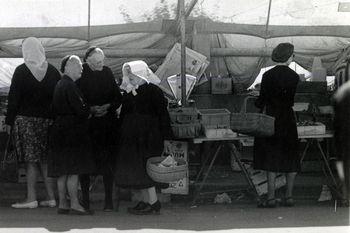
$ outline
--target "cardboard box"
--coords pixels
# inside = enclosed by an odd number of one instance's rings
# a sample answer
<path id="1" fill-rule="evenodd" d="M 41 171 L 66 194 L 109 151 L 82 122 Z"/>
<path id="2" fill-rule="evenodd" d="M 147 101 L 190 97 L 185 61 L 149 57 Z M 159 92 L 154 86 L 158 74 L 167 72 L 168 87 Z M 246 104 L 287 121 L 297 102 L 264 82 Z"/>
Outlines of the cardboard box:
<path id="1" fill-rule="evenodd" d="M 261 196 L 267 193 L 267 176 L 265 171 L 259 170 L 255 170 L 250 166 L 245 164 L 246 168 L 248 172 L 249 177 L 254 185 L 257 192 L 259 196 Z M 276 179 L 276 189 L 278 189 L 286 185 L 286 179 L 284 174 L 278 173 L 277 172 Z"/>
<path id="2" fill-rule="evenodd" d="M 179 141 L 168 140 L 164 141 L 164 155 L 168 156 L 169 155 L 173 156 L 175 158 L 181 158 L 188 162 L 188 143 L 183 141 Z M 174 182 L 169 183 L 169 188 L 160 190 L 163 193 L 178 194 L 187 195 L 189 192 L 189 175 L 188 177 L 189 172 L 187 172 L 187 176 L 184 178 Z"/>
<path id="3" fill-rule="evenodd" d="M 232 79 L 230 78 L 220 78 L 212 77 L 211 80 L 211 93 L 214 94 L 232 94 Z"/>
<path id="4" fill-rule="evenodd" d="M 167 55 L 162 64 L 155 73 L 161 80 L 160 86 L 165 93 L 173 97 L 169 84 L 167 82 L 167 78 L 171 76 L 176 75 L 181 73 L 181 44 L 176 43 L 171 50 Z M 192 75 L 196 77 L 198 83 L 200 78 L 209 64 L 207 57 L 191 49 L 186 48 L 186 74 Z"/>
<path id="5" fill-rule="evenodd" d="M 326 130 L 326 126 L 324 124 L 319 122 L 315 122 L 315 125 L 303 126 L 297 126 L 298 135 L 314 135 L 325 134 Z"/>

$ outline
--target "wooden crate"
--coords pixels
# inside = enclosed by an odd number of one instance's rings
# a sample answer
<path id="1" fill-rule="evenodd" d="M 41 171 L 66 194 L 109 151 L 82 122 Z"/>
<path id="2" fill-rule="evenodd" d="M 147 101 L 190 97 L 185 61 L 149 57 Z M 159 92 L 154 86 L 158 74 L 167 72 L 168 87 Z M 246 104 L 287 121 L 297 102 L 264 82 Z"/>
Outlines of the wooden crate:
<path id="1" fill-rule="evenodd" d="M 265 171 L 259 170 L 255 170 L 250 166 L 246 166 L 246 168 L 248 172 L 249 177 L 254 185 L 257 192 L 259 196 L 261 196 L 265 194 L 267 194 L 267 176 Z M 276 190 L 286 185 L 286 179 L 284 174 L 278 173 L 277 172 L 276 179 Z"/>
<path id="2" fill-rule="evenodd" d="M 325 134 L 326 130 L 326 126 L 322 123 L 318 122 L 315 122 L 314 125 L 301 126 L 297 126 L 298 135 L 314 135 Z"/>

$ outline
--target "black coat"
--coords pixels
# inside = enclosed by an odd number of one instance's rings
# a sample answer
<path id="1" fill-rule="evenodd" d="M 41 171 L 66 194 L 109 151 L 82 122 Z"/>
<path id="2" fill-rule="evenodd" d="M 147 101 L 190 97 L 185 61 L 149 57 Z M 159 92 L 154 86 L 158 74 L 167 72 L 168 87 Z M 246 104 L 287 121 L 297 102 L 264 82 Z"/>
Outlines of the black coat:
<path id="1" fill-rule="evenodd" d="M 298 152 L 298 139 L 296 123 L 293 110 L 295 92 L 299 79 L 299 75 L 287 66 L 279 65 L 264 73 L 261 84 L 261 88 L 259 97 L 256 102 L 256 106 L 262 110 L 266 108 L 266 114 L 275 117 L 275 134 L 271 137 L 255 138 L 254 145 L 254 168 L 257 169 L 278 172 L 295 172 L 300 170 L 300 164 Z"/>
<path id="2" fill-rule="evenodd" d="M 162 155 L 164 144 L 164 140 L 172 136 L 169 114 L 167 110 L 167 102 L 160 88 L 152 84 L 143 84 L 137 90 L 137 94 L 135 97 L 132 93 L 124 94 L 121 112 L 121 123 L 119 151 L 116 166 L 116 182 L 119 186 L 126 187 L 138 188 L 142 189 L 154 186 L 154 183 L 147 174 L 146 169 L 146 163 L 148 158 Z"/>
<path id="3" fill-rule="evenodd" d="M 49 176 L 57 177 L 62 175 L 81 174 L 91 173 L 94 172 L 94 164 L 90 147 L 91 145 L 90 139 L 88 133 L 88 125 L 89 107 L 84 101 L 81 93 L 71 78 L 67 76 L 63 76 L 61 80 L 57 84 L 54 92 L 53 101 L 53 110 L 55 115 L 55 119 L 50 134 L 50 149 L 48 165 L 48 170 Z"/>
<path id="4" fill-rule="evenodd" d="M 334 123 L 336 152 L 338 159 L 345 162 L 349 166 L 350 156 L 350 83 L 349 81 L 344 84 L 341 87 L 336 93 L 333 100 L 334 108 L 335 112 Z"/>
<path id="5" fill-rule="evenodd" d="M 114 150 L 118 135 L 118 125 L 116 112 L 117 108 L 121 105 L 122 97 L 120 90 L 115 80 L 112 71 L 107 67 L 105 65 L 101 71 L 92 71 L 86 62 L 83 66 L 83 70 L 82 77 L 75 82 L 81 91 L 86 101 L 89 106 L 100 106 L 106 104 L 110 104 L 107 114 L 101 117 L 91 117 L 89 120 L 89 135 L 92 141 L 92 147 L 96 165 L 98 167 L 96 173 L 103 174 L 113 168 L 115 161 L 113 151 Z"/>

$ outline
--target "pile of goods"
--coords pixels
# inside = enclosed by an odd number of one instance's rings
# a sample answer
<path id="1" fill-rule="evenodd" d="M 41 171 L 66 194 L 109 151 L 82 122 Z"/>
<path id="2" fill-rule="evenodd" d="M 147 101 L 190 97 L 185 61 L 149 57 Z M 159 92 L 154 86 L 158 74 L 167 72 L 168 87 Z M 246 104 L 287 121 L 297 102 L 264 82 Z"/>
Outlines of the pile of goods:
<path id="1" fill-rule="evenodd" d="M 325 134 L 326 130 L 326 126 L 322 123 L 321 122 L 317 122 L 305 120 L 306 121 L 301 121 L 297 122 L 297 127 L 298 135 L 314 135 Z"/>

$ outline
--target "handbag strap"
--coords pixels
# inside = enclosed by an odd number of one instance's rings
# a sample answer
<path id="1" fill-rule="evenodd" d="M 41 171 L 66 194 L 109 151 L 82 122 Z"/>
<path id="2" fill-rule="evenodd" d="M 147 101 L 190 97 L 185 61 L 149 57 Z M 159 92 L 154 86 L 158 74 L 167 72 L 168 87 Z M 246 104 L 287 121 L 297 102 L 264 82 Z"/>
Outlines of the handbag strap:
<path id="1" fill-rule="evenodd" d="M 255 96 L 246 96 L 243 101 L 243 103 L 241 109 L 241 113 L 246 113 L 247 111 L 247 103 L 249 99 L 257 99 L 257 97 Z"/>

